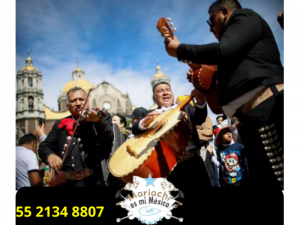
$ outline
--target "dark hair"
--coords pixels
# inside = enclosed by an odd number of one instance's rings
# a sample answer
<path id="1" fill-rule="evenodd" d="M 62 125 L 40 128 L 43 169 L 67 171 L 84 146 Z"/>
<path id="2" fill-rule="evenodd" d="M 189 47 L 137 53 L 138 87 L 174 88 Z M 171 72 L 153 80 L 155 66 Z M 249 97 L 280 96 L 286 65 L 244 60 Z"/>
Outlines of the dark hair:
<path id="1" fill-rule="evenodd" d="M 233 12 L 234 11 L 237 9 L 241 9 L 242 7 L 238 1 L 236 0 L 219 0 L 215 2 L 209 7 L 208 13 L 210 14 L 212 12 L 217 11 L 225 7 L 226 7 Z"/>
<path id="2" fill-rule="evenodd" d="M 141 117 L 142 118 L 146 116 L 148 111 L 146 111 L 148 110 L 142 107 L 137 107 L 139 108 L 135 108 L 132 113 L 131 115 L 127 116 L 128 117 L 132 119 Z"/>
<path id="3" fill-rule="evenodd" d="M 227 117 L 224 113 L 223 115 L 220 115 L 216 117 L 216 121 L 218 122 L 218 118 L 222 117 L 224 121 L 225 119 L 226 121 Z"/>
<path id="4" fill-rule="evenodd" d="M 163 81 L 156 83 L 153 87 L 153 95 L 155 90 L 155 89 L 158 85 L 162 84 L 166 84 L 170 87 L 171 87 L 169 83 L 164 81 Z"/>
<path id="5" fill-rule="evenodd" d="M 218 123 L 218 119 L 221 118 L 224 120 L 223 116 L 218 116 L 217 115 L 216 120 Z"/>
<path id="6" fill-rule="evenodd" d="M 120 119 L 120 123 L 123 123 L 125 128 L 126 128 L 127 122 L 125 117 L 119 114 L 114 114 L 114 116 L 118 116 Z"/>
<path id="7" fill-rule="evenodd" d="M 20 138 L 19 142 L 19 146 L 26 144 L 30 144 L 33 140 L 35 143 L 36 144 L 37 144 L 37 140 L 36 136 L 30 133 L 28 134 L 26 134 Z"/>
<path id="8" fill-rule="evenodd" d="M 71 93 L 81 90 L 82 91 L 87 95 L 86 91 L 80 87 L 75 86 L 74 88 L 69 89 L 66 96 L 67 96 L 67 105 L 69 101 L 68 102 L 68 97 L 69 93 Z"/>

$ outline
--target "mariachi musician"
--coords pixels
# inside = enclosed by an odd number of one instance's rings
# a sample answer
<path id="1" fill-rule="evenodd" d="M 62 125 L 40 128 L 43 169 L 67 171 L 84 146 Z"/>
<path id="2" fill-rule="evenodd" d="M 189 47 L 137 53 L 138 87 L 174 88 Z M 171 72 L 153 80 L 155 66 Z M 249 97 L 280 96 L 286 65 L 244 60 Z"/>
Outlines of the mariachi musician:
<path id="1" fill-rule="evenodd" d="M 113 138 L 113 129 L 111 121 L 111 116 L 109 113 L 103 114 L 103 112 L 97 109 L 89 109 L 89 106 L 87 98 L 87 93 L 79 87 L 74 87 L 67 92 L 67 97 L 68 109 L 72 115 L 63 119 L 56 121 L 45 141 L 41 143 L 38 151 L 42 161 L 49 165 L 58 174 L 62 171 L 67 174 L 67 182 L 63 185 L 70 186 L 79 186 L 83 187 L 92 186 L 108 186 L 108 171 L 106 162 L 109 157 L 112 148 Z M 80 116 L 82 112 L 80 123 L 73 135 L 76 122 Z M 62 156 L 67 149 L 67 152 L 62 161 Z"/>
<path id="2" fill-rule="evenodd" d="M 199 45 L 182 44 L 177 38 L 165 42 L 166 50 L 170 56 L 176 57 L 180 61 L 193 64 L 205 64 L 218 66 L 217 78 L 218 84 L 219 103 L 228 118 L 238 120 L 240 124 L 239 132 L 241 139 L 247 150 L 248 156 L 250 186 L 283 188 L 283 181 L 284 123 L 284 84 L 283 67 L 281 63 L 279 50 L 272 32 L 268 24 L 262 17 L 252 10 L 243 8 L 237 0 L 217 0 L 209 8 L 209 28 L 218 40 L 218 43 Z M 193 74 L 189 70 L 188 77 Z"/>
<path id="3" fill-rule="evenodd" d="M 207 114 L 207 108 L 203 93 L 196 90 L 193 90 L 191 94 L 195 97 L 197 103 L 195 107 L 191 107 L 191 105 L 187 105 L 185 108 L 185 111 L 188 118 L 192 125 L 192 139 L 183 156 L 174 169 L 167 178 L 171 182 L 178 188 L 185 186 L 211 186 L 208 174 L 206 168 L 202 159 L 199 154 L 200 142 L 195 129 L 196 125 L 201 125 L 205 121 Z M 160 82 L 153 86 L 153 99 L 159 107 L 152 111 L 148 111 L 147 116 L 139 121 L 134 123 L 133 126 L 132 131 L 134 135 L 138 135 L 147 130 L 151 122 L 160 114 L 167 110 L 173 109 L 177 107 L 177 105 L 174 105 L 174 98 L 172 90 L 170 84 L 166 82 Z"/>

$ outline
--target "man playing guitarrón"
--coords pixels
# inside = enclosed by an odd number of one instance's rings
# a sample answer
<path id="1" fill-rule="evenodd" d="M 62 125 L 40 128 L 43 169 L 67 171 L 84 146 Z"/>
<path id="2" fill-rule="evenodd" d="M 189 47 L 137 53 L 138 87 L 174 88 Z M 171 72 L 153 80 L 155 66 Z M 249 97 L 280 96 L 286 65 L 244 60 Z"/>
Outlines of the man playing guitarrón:
<path id="1" fill-rule="evenodd" d="M 211 186 L 210 183 L 206 168 L 202 159 L 199 155 L 200 143 L 197 133 L 195 129 L 196 125 L 202 124 L 205 120 L 207 115 L 207 108 L 205 100 L 204 95 L 196 90 L 193 90 L 191 94 L 195 97 L 197 103 L 195 107 L 185 107 L 185 111 L 188 117 L 188 119 L 192 124 L 192 135 L 191 142 L 181 160 L 170 174 L 167 179 L 177 187 L 188 186 Z M 147 130 L 149 126 L 154 120 L 157 116 L 166 111 L 177 107 L 177 105 L 174 105 L 174 98 L 172 90 L 170 85 L 166 82 L 160 82 L 153 87 L 153 99 L 159 107 L 153 111 L 148 112 L 147 116 L 139 121 L 134 123 L 133 126 L 132 131 L 134 135 L 138 135 Z"/>

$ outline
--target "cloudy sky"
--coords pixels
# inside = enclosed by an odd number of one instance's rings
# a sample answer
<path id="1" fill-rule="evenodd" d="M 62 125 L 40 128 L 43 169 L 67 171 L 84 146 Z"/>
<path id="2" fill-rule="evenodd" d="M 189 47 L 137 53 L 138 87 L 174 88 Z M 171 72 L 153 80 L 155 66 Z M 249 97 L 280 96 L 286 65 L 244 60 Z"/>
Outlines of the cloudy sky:
<path id="1" fill-rule="evenodd" d="M 206 21 L 209 17 L 207 11 L 213 0 L 200 1 L 196 0 L 171 0 L 167 1 L 157 0 L 148 1 L 134 0 L 91 0 L 87 1 L 79 0 L 70 0 L 66 1 L 56 0 L 16 0 L 16 67 L 17 71 L 25 66 L 25 61 L 29 46 L 34 66 L 43 73 L 44 104 L 57 110 L 57 98 L 64 85 L 72 79 L 71 74 L 76 67 L 76 62 L 79 61 L 79 67 L 85 71 L 86 79 L 96 85 L 105 80 L 124 93 L 128 93 L 133 105 L 148 108 L 152 105 L 151 80 L 155 73 L 157 59 L 163 72 L 170 78 L 175 97 L 189 94 L 193 88 L 186 80 L 186 73 L 188 66 L 167 55 L 164 48 L 163 40 L 156 28 L 156 23 L 160 17 L 170 17 L 178 30 L 175 34 L 181 42 L 192 44 L 203 44 L 217 42 L 210 32 Z M 241 0 L 241 6 L 253 9 L 261 15 L 268 23 L 274 33 L 281 55 L 281 59 L 283 63 L 283 32 L 276 20 L 279 12 L 283 10 L 283 0 Z"/>

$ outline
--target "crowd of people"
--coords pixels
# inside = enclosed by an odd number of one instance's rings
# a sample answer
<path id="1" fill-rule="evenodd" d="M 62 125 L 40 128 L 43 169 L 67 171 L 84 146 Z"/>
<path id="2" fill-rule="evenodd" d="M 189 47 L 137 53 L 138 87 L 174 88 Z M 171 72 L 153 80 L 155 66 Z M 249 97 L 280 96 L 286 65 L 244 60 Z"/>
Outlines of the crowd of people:
<path id="1" fill-rule="evenodd" d="M 237 186 L 283 188 L 283 68 L 280 60 L 278 48 L 271 30 L 263 18 L 251 9 L 243 9 L 237 0 L 218 0 L 211 5 L 208 11 L 210 17 L 208 22 L 210 31 L 217 37 L 218 43 L 199 45 L 182 44 L 177 38 L 165 40 L 165 47 L 168 54 L 182 62 L 212 65 L 217 65 L 216 79 L 218 84 L 219 104 L 225 114 L 217 116 L 215 126 L 207 113 L 207 104 L 204 93 L 200 90 L 194 89 L 190 94 L 194 97 L 183 109 L 191 126 L 192 134 L 188 145 L 173 171 L 166 178 L 178 188 L 183 185 L 205 187 L 239 187 Z M 36 135 L 28 134 L 21 138 L 16 149 L 17 155 L 16 189 L 26 186 L 97 186 L 106 187 L 120 185 L 117 179 L 108 170 L 108 161 L 116 149 L 128 139 L 146 132 L 150 125 L 160 114 L 175 108 L 189 96 L 179 96 L 175 101 L 171 85 L 166 82 L 160 82 L 153 86 L 153 99 L 159 107 L 149 111 L 142 107 L 136 108 L 131 115 L 116 114 L 112 116 L 97 109 L 90 109 L 87 99 L 87 93 L 79 87 L 71 88 L 67 94 L 67 103 L 71 116 L 57 121 L 48 135 L 45 134 L 43 124 L 36 129 Z M 278 20 L 283 30 L 283 13 L 279 13 Z M 40 168 L 47 172 L 47 179 L 40 174 Z M 187 76 L 190 81 L 193 71 L 189 70 Z M 49 168 L 52 172 L 49 178 Z"/>

